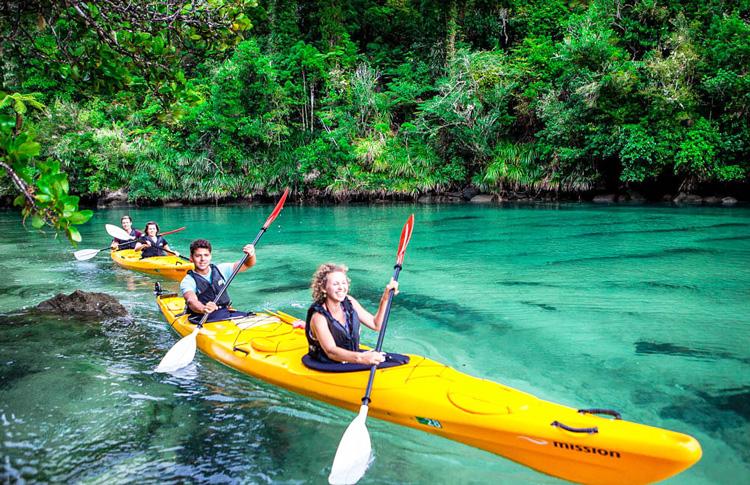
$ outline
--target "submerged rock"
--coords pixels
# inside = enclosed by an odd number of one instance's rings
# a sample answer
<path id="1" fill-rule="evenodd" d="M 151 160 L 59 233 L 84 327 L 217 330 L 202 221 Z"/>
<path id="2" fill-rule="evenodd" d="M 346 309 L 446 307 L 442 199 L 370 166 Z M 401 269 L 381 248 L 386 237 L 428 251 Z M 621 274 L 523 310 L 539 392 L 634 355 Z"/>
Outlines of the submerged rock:
<path id="1" fill-rule="evenodd" d="M 35 307 L 35 310 L 42 312 L 64 315 L 70 315 L 107 318 L 114 317 L 123 317 L 128 315 L 127 311 L 116 298 L 104 293 L 88 292 L 76 290 L 69 295 L 59 294 L 41 303 Z"/>

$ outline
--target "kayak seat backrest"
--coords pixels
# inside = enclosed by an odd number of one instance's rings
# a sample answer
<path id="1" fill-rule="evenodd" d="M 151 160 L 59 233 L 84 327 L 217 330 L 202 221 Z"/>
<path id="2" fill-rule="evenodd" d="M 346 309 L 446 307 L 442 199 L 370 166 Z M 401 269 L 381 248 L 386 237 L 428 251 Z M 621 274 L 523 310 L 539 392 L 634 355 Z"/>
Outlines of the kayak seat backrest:
<path id="1" fill-rule="evenodd" d="M 305 354 L 302 358 L 302 363 L 307 367 L 311 369 L 323 372 L 339 373 L 348 372 L 369 371 L 371 366 L 364 364 L 329 362 L 329 363 L 321 362 L 313 358 L 309 354 Z M 393 353 L 386 353 L 386 361 L 378 365 L 378 369 L 382 369 L 399 366 L 409 362 L 409 356 Z"/>

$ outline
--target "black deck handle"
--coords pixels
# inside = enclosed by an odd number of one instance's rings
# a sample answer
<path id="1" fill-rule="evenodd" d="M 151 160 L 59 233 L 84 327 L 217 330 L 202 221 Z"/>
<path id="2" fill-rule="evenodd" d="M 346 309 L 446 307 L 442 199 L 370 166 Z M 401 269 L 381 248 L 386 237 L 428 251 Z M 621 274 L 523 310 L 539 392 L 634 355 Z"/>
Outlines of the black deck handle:
<path id="1" fill-rule="evenodd" d="M 579 409 L 577 413 L 584 414 L 602 414 L 612 416 L 616 420 L 621 420 L 622 418 L 621 414 L 615 410 L 596 408 L 591 409 Z"/>
<path id="2" fill-rule="evenodd" d="M 550 426 L 558 427 L 567 431 L 577 433 L 582 433 L 593 434 L 598 433 L 598 427 L 586 428 L 577 428 L 571 427 L 557 421 L 553 421 Z"/>

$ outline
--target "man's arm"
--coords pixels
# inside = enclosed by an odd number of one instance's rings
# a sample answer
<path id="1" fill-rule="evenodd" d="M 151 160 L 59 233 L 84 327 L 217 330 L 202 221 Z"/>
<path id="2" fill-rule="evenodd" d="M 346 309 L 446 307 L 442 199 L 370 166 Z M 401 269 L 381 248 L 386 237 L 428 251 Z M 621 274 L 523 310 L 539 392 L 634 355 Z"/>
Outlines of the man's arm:
<path id="1" fill-rule="evenodd" d="M 248 244 L 243 247 L 243 252 L 248 256 L 243 266 L 239 270 L 240 273 L 250 268 L 255 265 L 256 261 L 255 250 L 254 245 Z M 241 261 L 239 261 L 233 264 L 233 271 L 236 271 Z"/>
<path id="2" fill-rule="evenodd" d="M 193 312 L 203 314 L 207 314 L 215 311 L 218 307 L 213 301 L 203 304 L 199 301 L 196 294 L 192 291 L 187 291 L 184 295 L 184 297 L 188 306 Z"/>

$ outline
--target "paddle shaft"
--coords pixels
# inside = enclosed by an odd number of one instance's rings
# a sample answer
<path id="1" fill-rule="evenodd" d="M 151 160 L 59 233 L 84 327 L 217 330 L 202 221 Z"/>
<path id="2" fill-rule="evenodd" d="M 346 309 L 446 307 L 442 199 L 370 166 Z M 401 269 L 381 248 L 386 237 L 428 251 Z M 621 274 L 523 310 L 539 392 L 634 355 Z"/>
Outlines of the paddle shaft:
<path id="1" fill-rule="evenodd" d="M 173 234 L 184 230 L 187 228 L 184 226 L 177 229 L 157 234 L 159 235 L 157 236 L 163 236 Z M 132 236 L 128 235 L 128 239 L 132 239 L 132 240 L 124 242 L 125 243 L 120 243 L 120 245 L 126 244 L 130 244 L 138 241 L 140 239 L 138 238 L 133 238 Z M 141 233 L 141 238 L 146 236 L 144 235 L 146 234 Z M 123 229 L 123 234 L 128 234 L 124 232 L 124 230 Z M 114 238 L 117 239 L 122 239 L 120 238 Z"/>
<path id="2" fill-rule="evenodd" d="M 131 241 L 126 242 L 118 245 L 118 251 L 122 245 L 135 243 L 139 241 L 143 241 L 147 236 L 143 233 L 140 238 L 136 238 Z M 180 255 L 176 252 L 163 248 L 158 248 L 161 250 L 179 257 L 180 258 L 187 261 L 190 261 L 190 259 L 184 256 Z M 158 236 L 162 236 L 179 232 L 187 228 L 183 226 L 183 227 L 173 230 L 158 234 Z"/>
<path id="3" fill-rule="evenodd" d="M 244 265 L 248 258 L 248 254 L 244 253 L 244 255 L 237 266 L 232 273 L 213 301 L 215 304 L 226 291 L 227 288 L 239 272 Z M 267 228 L 263 227 L 256 236 L 252 244 L 254 247 L 265 232 Z M 205 314 L 199 323 L 198 328 L 202 327 L 208 318 L 209 314 Z"/>
<path id="4" fill-rule="evenodd" d="M 382 324 L 379 333 L 375 351 L 380 353 L 383 343 L 389 317 L 392 301 L 394 295 L 394 291 L 392 288 L 389 292 Z M 362 399 L 362 405 L 368 406 L 371 400 L 370 397 L 377 367 L 377 365 L 373 365 L 370 370 L 370 373 L 364 397 Z M 397 263 L 394 267 L 393 280 L 398 281 L 399 274 L 402 268 L 401 264 Z"/>
<path id="5" fill-rule="evenodd" d="M 180 255 L 176 252 L 168 249 L 162 248 L 157 248 L 160 250 L 174 255 L 177 256 L 182 259 L 188 261 L 190 261 L 190 259 L 184 256 Z M 136 242 L 139 240 L 135 240 L 132 242 Z M 129 242 L 127 243 L 122 243 L 125 244 L 129 244 Z"/>
<path id="6" fill-rule="evenodd" d="M 287 188 L 280 199 L 271 215 L 268 218 L 256 236 L 252 243 L 254 247 L 270 225 L 277 216 L 283 207 L 288 193 L 288 188 Z M 216 304 L 223 295 L 230 284 L 242 268 L 247 260 L 249 256 L 245 253 L 243 257 L 213 301 Z M 202 328 L 207 319 L 210 314 L 204 314 L 196 328 Z"/>

